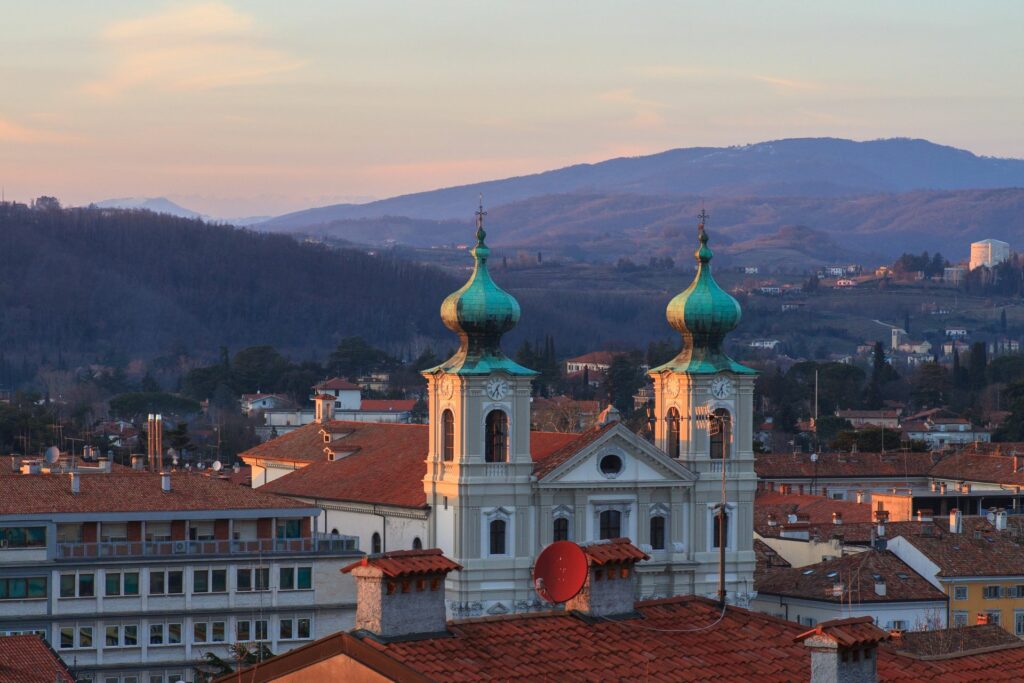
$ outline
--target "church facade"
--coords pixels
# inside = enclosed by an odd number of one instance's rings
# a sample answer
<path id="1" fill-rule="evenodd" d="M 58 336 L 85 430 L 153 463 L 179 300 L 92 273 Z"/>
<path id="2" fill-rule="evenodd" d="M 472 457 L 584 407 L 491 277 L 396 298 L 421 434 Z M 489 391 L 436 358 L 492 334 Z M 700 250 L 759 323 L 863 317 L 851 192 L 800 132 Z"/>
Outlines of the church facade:
<path id="1" fill-rule="evenodd" d="M 453 618 L 541 609 L 531 578 L 532 565 L 543 547 L 558 539 L 583 543 L 627 536 L 651 557 L 637 567 L 641 598 L 684 594 L 717 596 L 722 578 L 727 600 L 745 605 L 753 594 L 753 501 L 756 487 L 752 446 L 753 371 L 731 360 L 722 350 L 723 337 L 740 322 L 739 304 L 715 283 L 710 271 L 711 253 L 701 217 L 697 275 L 690 286 L 668 304 L 668 321 L 682 335 L 683 349 L 671 362 L 651 370 L 655 397 L 655 443 L 650 442 L 627 429 L 612 406 L 605 410 L 594 427 L 580 434 L 531 433 L 530 405 L 535 372 L 512 361 L 501 351 L 501 337 L 518 322 L 519 303 L 491 279 L 482 210 L 478 211 L 473 273 L 465 285 L 445 299 L 440 310 L 444 322 L 460 339 L 460 348 L 450 359 L 423 373 L 428 383 L 429 425 L 358 425 L 336 421 L 323 414 L 316 423 L 242 455 L 254 468 L 252 485 L 315 502 L 325 509 L 324 527 L 345 534 L 376 527 L 383 514 L 403 518 L 403 547 L 437 547 L 464 568 L 447 576 L 446 595 Z M 374 531 L 363 550 L 399 550 L 394 533 L 385 545 Z M 292 472 L 276 478 L 267 475 L 288 453 Z M 413 489 L 418 479 L 423 496 Z"/>

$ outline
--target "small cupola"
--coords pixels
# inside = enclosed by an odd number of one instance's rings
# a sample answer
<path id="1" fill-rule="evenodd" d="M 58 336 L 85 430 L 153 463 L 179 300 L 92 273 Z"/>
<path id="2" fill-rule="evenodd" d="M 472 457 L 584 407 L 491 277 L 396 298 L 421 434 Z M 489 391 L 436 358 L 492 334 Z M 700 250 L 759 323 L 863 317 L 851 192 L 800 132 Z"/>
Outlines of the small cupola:
<path id="1" fill-rule="evenodd" d="M 485 374 L 499 370 L 515 375 L 534 375 L 538 373 L 521 366 L 507 357 L 500 348 L 501 337 L 515 326 L 520 317 L 520 306 L 515 298 L 496 284 L 489 273 L 488 262 L 490 251 L 485 242 L 486 234 L 483 225 L 484 210 L 482 200 L 476 215 L 476 244 L 471 251 L 475 264 L 469 280 L 459 289 L 448 296 L 441 305 L 441 317 L 444 325 L 459 336 L 460 346 L 456 354 L 440 365 L 424 373 L 431 374 L 440 371 L 459 374 Z"/>
<path id="2" fill-rule="evenodd" d="M 683 339 L 682 351 L 671 361 L 652 370 L 652 374 L 667 371 L 711 374 L 722 371 L 728 371 L 740 374 L 754 374 L 753 370 L 735 362 L 724 353 L 722 347 L 725 336 L 739 325 L 741 314 L 739 303 L 717 283 L 712 275 L 710 263 L 714 254 L 708 246 L 709 238 L 704 226 L 708 215 L 702 210 L 699 217 L 698 232 L 699 247 L 695 253 L 697 264 L 697 274 L 688 288 L 673 298 L 667 306 L 666 315 L 669 324 L 680 333 Z"/>
<path id="3" fill-rule="evenodd" d="M 398 551 L 366 556 L 360 560 L 341 569 L 342 573 L 350 573 L 355 577 L 357 596 L 355 630 L 367 632 L 379 640 L 435 636 L 446 632 L 445 577 L 452 570 L 462 570 L 461 566 L 443 555 L 440 549 Z"/>

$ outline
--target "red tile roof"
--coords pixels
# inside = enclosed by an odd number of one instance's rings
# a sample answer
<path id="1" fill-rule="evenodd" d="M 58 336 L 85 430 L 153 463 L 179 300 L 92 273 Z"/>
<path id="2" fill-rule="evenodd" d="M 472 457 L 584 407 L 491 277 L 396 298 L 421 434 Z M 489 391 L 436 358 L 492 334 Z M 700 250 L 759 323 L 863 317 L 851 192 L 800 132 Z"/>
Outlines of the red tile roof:
<path id="1" fill-rule="evenodd" d="M 755 581 L 760 577 L 765 577 L 772 573 L 785 569 L 791 568 L 791 563 L 784 559 L 770 546 L 760 539 L 755 538 L 753 542 L 753 549 L 755 553 L 756 566 L 755 569 Z"/>
<path id="2" fill-rule="evenodd" d="M 588 620 L 560 611 L 492 617 L 450 622 L 448 636 L 385 643 L 342 633 L 280 655 L 266 664 L 267 674 L 258 667 L 242 670 L 246 680 L 262 683 L 334 656 L 350 657 L 379 672 L 390 663 L 389 678 L 401 681 L 425 680 L 458 683 L 474 681 L 637 681 L 675 683 L 694 681 L 784 683 L 810 680 L 810 651 L 793 640 L 807 632 L 798 624 L 730 606 L 723 612 L 716 603 L 697 596 L 637 602 L 638 618 L 619 620 Z M 1024 662 L 1024 646 L 937 660 L 925 660 L 890 650 L 884 642 L 879 647 L 877 665 L 880 682 L 979 681 L 1018 682 Z M 829 628 L 829 632 L 848 643 L 876 639 L 879 630 L 854 619 Z M 317 651 L 329 645 L 331 653 Z M 235 673 L 221 681 L 234 680 Z"/>
<path id="3" fill-rule="evenodd" d="M 541 442 L 537 442 L 539 449 L 532 454 L 535 462 L 534 472 L 539 480 L 546 476 L 577 453 L 583 448 L 594 442 L 615 426 L 618 422 L 611 422 L 605 425 L 596 425 L 581 433 L 532 432 L 532 435 L 543 435 Z M 535 436 L 531 437 L 531 448 L 534 444 Z"/>
<path id="4" fill-rule="evenodd" d="M 895 650 L 921 656 L 939 656 L 959 652 L 967 653 L 971 651 L 1009 645 L 1021 646 L 1021 640 L 997 624 L 986 624 L 927 631 L 908 631 L 889 641 L 888 646 Z"/>
<path id="5" fill-rule="evenodd" d="M 423 508 L 427 505 L 423 484 L 428 448 L 428 425 L 331 421 L 325 431 L 345 435 L 325 445 L 321 431 L 323 425 L 309 424 L 240 454 L 244 459 L 264 458 L 308 465 L 261 487 L 263 491 L 286 495 L 392 505 L 400 507 Z M 531 432 L 531 454 L 535 462 L 535 472 L 543 471 L 551 458 L 567 459 L 587 442 L 587 434 Z M 334 452 L 351 454 L 333 461 L 325 460 L 324 450 L 328 445 Z"/>
<path id="6" fill-rule="evenodd" d="M 1010 455 L 976 453 L 964 450 L 947 455 L 931 469 L 931 476 L 937 478 L 973 481 L 1024 486 L 1024 450 L 1018 457 L 1018 469 L 1014 471 L 1014 457 Z"/>
<path id="7" fill-rule="evenodd" d="M 905 601 L 946 601 L 946 594 L 935 587 L 889 551 L 868 550 L 815 564 L 796 568 L 776 570 L 755 576 L 755 588 L 760 593 L 808 599 L 834 603 L 871 603 Z M 876 594 L 875 585 L 879 577 L 886 583 L 885 596 Z M 841 584 L 841 590 L 835 591 L 836 584 Z"/>
<path id="8" fill-rule="evenodd" d="M 872 522 L 872 512 L 869 504 L 828 499 L 822 496 L 787 494 L 772 492 L 762 492 L 756 496 L 754 510 L 754 526 L 757 533 L 764 537 L 779 537 L 790 514 L 801 514 L 809 524 L 809 535 L 824 539 L 840 534 L 847 540 L 868 540 L 860 537 L 866 532 L 870 538 L 870 531 L 868 527 L 861 528 L 864 523 Z M 841 514 L 842 524 L 834 524 L 833 513 Z M 768 522 L 773 515 L 776 523 L 774 526 Z"/>
<path id="9" fill-rule="evenodd" d="M 816 466 L 807 453 L 759 454 L 755 460 L 755 470 L 759 478 L 780 478 L 784 479 L 805 478 L 880 477 L 926 477 L 934 464 L 931 453 L 903 452 L 889 453 L 820 453 Z"/>
<path id="10" fill-rule="evenodd" d="M 619 564 L 636 562 L 649 559 L 648 555 L 632 544 L 628 538 L 616 538 L 605 541 L 596 542 L 581 546 L 588 559 L 588 564 L 602 566 L 611 563 Z"/>
<path id="11" fill-rule="evenodd" d="M 314 385 L 314 390 L 319 391 L 353 390 L 360 390 L 359 386 L 343 378 L 335 377 Z"/>
<path id="12" fill-rule="evenodd" d="M 593 351 L 573 358 L 567 359 L 566 363 L 584 363 L 610 365 L 616 356 L 621 355 L 619 352 L 597 351 Z"/>
<path id="13" fill-rule="evenodd" d="M 902 536 L 938 567 L 940 577 L 996 576 L 1024 576 L 1024 547 L 1017 543 L 1012 530 L 998 531 L 983 517 L 963 516 L 961 533 L 950 533 L 948 517 L 935 518 L 933 522 L 889 524 L 890 530 L 887 534 L 890 538 Z M 925 526 L 930 527 L 925 534 Z"/>
<path id="14" fill-rule="evenodd" d="M 815 636 L 822 636 L 833 640 L 841 647 L 849 648 L 875 645 L 889 638 L 889 634 L 873 624 L 873 618 L 868 616 L 833 620 L 820 623 L 814 629 L 804 632 L 795 638 L 795 642 L 801 642 L 808 638 Z"/>
<path id="15" fill-rule="evenodd" d="M 136 512 L 259 509 L 282 509 L 313 508 L 306 503 L 235 485 L 229 482 L 195 473 L 178 472 L 171 474 L 171 491 L 166 493 L 161 490 L 161 478 L 158 473 L 140 472 L 80 475 L 80 493 L 72 494 L 69 474 L 43 474 L 0 477 L 0 515 L 53 513 L 58 514 L 93 512 Z"/>
<path id="16" fill-rule="evenodd" d="M 385 412 L 407 412 L 412 410 L 415 405 L 416 401 L 411 399 L 392 400 L 388 399 L 379 400 L 373 399 L 362 399 L 360 409 L 362 411 Z"/>
<path id="17" fill-rule="evenodd" d="M 386 576 L 394 578 L 405 576 L 445 573 L 455 570 L 462 570 L 461 566 L 443 555 L 442 549 L 427 549 L 425 550 L 414 550 L 394 551 L 382 554 L 367 556 L 341 569 L 341 573 L 348 573 L 358 567 L 373 567 L 379 570 Z"/>
<path id="18" fill-rule="evenodd" d="M 74 683 L 74 679 L 61 659 L 42 638 L 34 635 L 0 636 L 0 683 Z"/>

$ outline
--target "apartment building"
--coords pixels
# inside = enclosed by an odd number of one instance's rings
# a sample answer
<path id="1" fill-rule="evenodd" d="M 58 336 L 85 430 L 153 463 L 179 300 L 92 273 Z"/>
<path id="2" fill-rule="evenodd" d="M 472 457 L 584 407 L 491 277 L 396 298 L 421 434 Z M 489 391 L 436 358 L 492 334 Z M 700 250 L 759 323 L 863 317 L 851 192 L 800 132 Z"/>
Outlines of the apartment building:
<path id="1" fill-rule="evenodd" d="M 276 654 L 352 625 L 354 616 L 354 586 L 338 570 L 360 556 L 355 538 L 313 533 L 317 508 L 289 498 L 267 494 L 199 473 L 165 473 L 80 467 L 70 473 L 36 463 L 25 467 L 25 475 L 9 470 L 0 477 L 0 635 L 41 634 L 74 670 L 79 681 L 101 683 L 164 683 L 195 680 L 194 666 L 209 652 L 231 662 L 230 645 L 263 643 Z"/>

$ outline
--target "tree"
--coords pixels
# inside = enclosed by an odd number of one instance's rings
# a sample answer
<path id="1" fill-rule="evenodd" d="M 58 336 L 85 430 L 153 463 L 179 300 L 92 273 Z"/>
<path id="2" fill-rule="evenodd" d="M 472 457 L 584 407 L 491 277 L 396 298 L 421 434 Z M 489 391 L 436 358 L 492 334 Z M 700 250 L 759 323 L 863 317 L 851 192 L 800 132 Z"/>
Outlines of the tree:
<path id="1" fill-rule="evenodd" d="M 865 396 L 865 406 L 870 409 L 877 409 L 882 407 L 883 389 L 886 384 L 899 379 L 899 376 L 887 361 L 882 343 L 876 340 L 873 352 L 872 363 L 872 373 Z"/>
<path id="2" fill-rule="evenodd" d="M 883 439 L 884 441 L 884 450 L 897 450 L 901 447 L 899 430 L 891 429 L 873 428 L 849 431 L 841 431 L 829 446 L 839 451 L 852 451 L 855 445 L 858 451 L 869 452 L 879 452 L 883 450 Z"/>
<path id="3" fill-rule="evenodd" d="M 833 442 L 840 432 L 853 430 L 853 425 L 849 420 L 832 415 L 825 415 L 816 420 L 816 436 L 819 444 L 829 444 Z"/>
<path id="4" fill-rule="evenodd" d="M 625 416 L 632 415 L 634 404 L 633 397 L 642 384 L 642 378 L 639 365 L 631 356 L 631 354 L 621 353 L 614 357 L 607 372 L 607 378 L 608 400 Z"/>
<path id="5" fill-rule="evenodd" d="M 353 378 L 374 372 L 390 369 L 398 365 L 398 361 L 386 353 L 369 345 L 361 336 L 350 336 L 342 339 L 329 357 L 327 363 L 327 369 L 329 373 L 343 377 Z"/>
<path id="6" fill-rule="evenodd" d="M 1007 387 L 1003 394 L 1003 402 L 1010 413 L 993 435 L 994 441 L 1024 441 L 1024 381 L 1018 381 Z"/>
<path id="7" fill-rule="evenodd" d="M 942 366 L 936 363 L 923 363 L 917 370 L 912 380 L 911 395 L 914 404 L 921 409 L 932 407 L 941 407 L 947 404 L 952 386 L 949 372 Z"/>
<path id="8" fill-rule="evenodd" d="M 971 388 L 975 390 L 983 389 L 987 384 L 987 348 L 985 342 L 975 342 L 971 347 L 968 362 L 968 376 Z"/>
<path id="9" fill-rule="evenodd" d="M 275 349 L 267 344 L 243 349 L 235 354 L 231 364 L 231 370 L 234 387 L 242 393 L 250 393 L 258 391 L 273 392 L 278 390 L 281 377 L 289 367 L 289 362 Z"/>
<path id="10" fill-rule="evenodd" d="M 1002 333 L 1005 334 L 1007 330 L 1007 320 L 1006 311 L 1004 307 L 1000 314 L 1000 328 Z"/>

